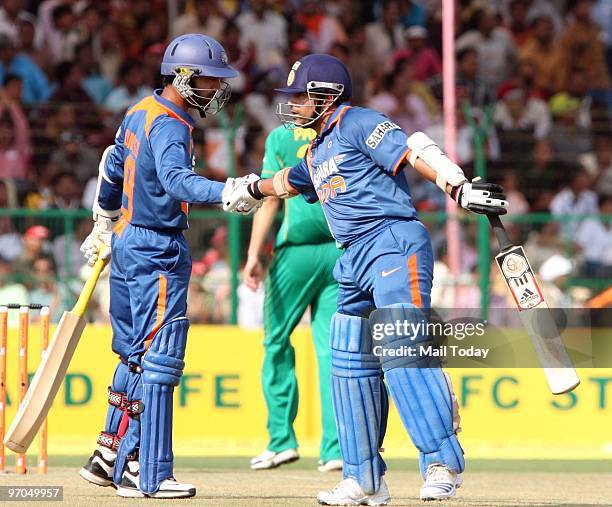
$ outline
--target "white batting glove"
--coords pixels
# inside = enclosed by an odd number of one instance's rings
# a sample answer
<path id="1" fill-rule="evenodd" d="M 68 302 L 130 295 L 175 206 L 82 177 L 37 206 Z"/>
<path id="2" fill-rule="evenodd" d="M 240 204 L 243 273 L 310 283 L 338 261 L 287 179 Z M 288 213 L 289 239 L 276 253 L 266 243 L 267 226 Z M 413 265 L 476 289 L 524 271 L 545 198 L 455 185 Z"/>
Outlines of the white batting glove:
<path id="1" fill-rule="evenodd" d="M 223 209 L 225 211 L 245 214 L 249 214 L 259 208 L 262 204 L 262 200 L 255 197 L 249 190 L 249 186 L 260 179 L 256 174 L 251 174 L 240 178 L 228 178 L 226 184 L 222 193 Z"/>
<path id="2" fill-rule="evenodd" d="M 111 254 L 111 242 L 113 229 L 118 219 L 113 219 L 99 215 L 95 215 L 95 222 L 92 231 L 83 242 L 80 249 L 86 259 L 89 266 L 93 266 L 97 262 L 99 255 L 104 260 L 108 259 Z"/>
<path id="3" fill-rule="evenodd" d="M 454 188 L 451 192 L 451 197 L 463 208 L 479 214 L 494 215 L 502 215 L 507 213 L 508 203 L 503 189 L 500 185 L 476 181 L 464 183 Z"/>

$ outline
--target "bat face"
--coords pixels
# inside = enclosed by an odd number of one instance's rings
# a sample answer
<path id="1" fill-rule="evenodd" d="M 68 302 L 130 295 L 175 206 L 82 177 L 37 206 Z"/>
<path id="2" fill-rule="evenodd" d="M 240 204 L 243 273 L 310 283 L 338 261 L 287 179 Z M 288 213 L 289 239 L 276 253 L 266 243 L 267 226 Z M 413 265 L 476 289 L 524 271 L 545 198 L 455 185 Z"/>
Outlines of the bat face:
<path id="1" fill-rule="evenodd" d="M 545 302 L 544 297 L 525 254 L 523 247 L 517 246 L 496 256 L 496 260 L 518 309 L 523 310 L 534 308 Z"/>
<path id="2" fill-rule="evenodd" d="M 29 447 L 46 416 L 65 376 L 69 364 L 85 326 L 86 321 L 83 317 L 66 311 L 57 327 L 53 338 L 29 387 L 26 395 L 6 435 L 4 443 L 7 447 L 16 452 L 25 452 Z"/>
<path id="3" fill-rule="evenodd" d="M 519 312 L 522 322 L 530 336 L 539 360 L 542 365 L 551 390 L 555 394 L 561 394 L 570 391 L 576 387 L 580 381 L 575 371 L 571 360 L 564 345 L 552 314 L 545 300 L 539 285 L 522 246 L 516 246 L 503 252 L 496 256 L 496 261 L 508 288 L 512 295 Z"/>

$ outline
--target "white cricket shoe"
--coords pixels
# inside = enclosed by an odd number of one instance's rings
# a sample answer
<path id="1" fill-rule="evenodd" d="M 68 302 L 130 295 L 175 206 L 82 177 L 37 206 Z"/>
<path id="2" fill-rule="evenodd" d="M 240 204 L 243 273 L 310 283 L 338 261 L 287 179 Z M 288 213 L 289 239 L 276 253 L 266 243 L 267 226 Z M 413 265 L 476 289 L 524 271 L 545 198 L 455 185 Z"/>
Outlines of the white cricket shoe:
<path id="1" fill-rule="evenodd" d="M 181 483 L 172 477 L 163 481 L 162 482 L 157 492 L 145 495 L 150 498 L 170 499 L 175 498 L 188 498 L 196 495 L 196 489 L 195 485 L 187 483 Z"/>
<path id="2" fill-rule="evenodd" d="M 337 471 L 343 471 L 343 460 L 339 459 L 335 459 L 333 460 L 329 460 L 325 462 L 321 461 L 318 462 L 318 471 L 323 473 Z"/>
<path id="3" fill-rule="evenodd" d="M 296 461 L 300 458 L 297 449 L 288 449 L 277 453 L 271 450 L 267 450 L 250 460 L 250 469 L 257 470 L 272 469 L 284 464 L 288 464 Z"/>
<path id="4" fill-rule="evenodd" d="M 442 500 L 450 498 L 454 496 L 457 488 L 462 484 L 462 478 L 455 472 L 450 470 L 445 466 L 441 464 L 430 464 L 427 469 L 426 480 L 420 491 L 420 499 L 425 501 L 432 500 Z"/>
<path id="5" fill-rule="evenodd" d="M 139 490 L 139 463 L 136 461 L 129 461 L 123 474 L 121 482 L 117 487 L 117 495 L 126 498 L 144 498 L 142 497 L 163 499 L 186 498 L 195 496 L 196 492 L 196 488 L 193 484 L 177 482 L 173 476 L 161 482 L 159 489 L 154 493 L 146 494 Z"/>
<path id="6" fill-rule="evenodd" d="M 320 504 L 327 505 L 361 505 L 374 506 L 387 505 L 390 500 L 389 492 L 385 480 L 381 477 L 380 487 L 374 494 L 366 494 L 354 478 L 345 479 L 339 483 L 330 491 L 321 491 L 317 496 L 317 500 Z"/>
<path id="7" fill-rule="evenodd" d="M 113 471 L 117 453 L 109 448 L 99 445 L 94 452 L 85 465 L 80 469 L 79 474 L 82 478 L 91 483 L 102 487 L 113 486 Z"/>

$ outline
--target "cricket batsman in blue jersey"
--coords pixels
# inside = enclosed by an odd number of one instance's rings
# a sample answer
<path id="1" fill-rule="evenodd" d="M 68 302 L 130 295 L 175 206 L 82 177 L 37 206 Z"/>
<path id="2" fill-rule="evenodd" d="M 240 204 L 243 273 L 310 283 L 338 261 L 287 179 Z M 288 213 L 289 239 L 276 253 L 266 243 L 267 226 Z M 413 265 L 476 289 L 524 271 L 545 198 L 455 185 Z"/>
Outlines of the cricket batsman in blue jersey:
<path id="1" fill-rule="evenodd" d="M 422 132 L 407 134 L 395 123 L 377 111 L 349 105 L 352 87 L 349 72 L 341 61 L 329 55 L 307 55 L 293 65 L 285 88 L 278 90 L 290 96 L 290 102 L 279 105 L 278 114 L 285 123 L 314 129 L 318 135 L 310 144 L 305 158 L 296 166 L 277 172 L 273 178 L 260 180 L 238 187 L 229 193 L 223 207 L 229 211 L 247 208 L 267 196 L 287 198 L 300 194 L 309 202 L 320 202 L 333 235 L 344 252 L 333 270 L 339 285 L 337 311 L 332 319 L 330 338 L 332 358 L 332 394 L 342 456 L 344 478 L 333 490 L 318 493 L 318 502 L 327 505 L 385 505 L 391 500 L 384 476 L 386 469 L 380 450 L 386 428 L 388 407 L 386 384 L 403 422 L 420 455 L 420 467 L 424 482 L 419 496 L 424 500 L 452 498 L 460 483 L 464 465 L 463 451 L 456 436 L 459 420 L 449 379 L 440 368 L 392 367 L 381 362 L 373 353 L 368 316 L 373 309 L 399 309 L 411 316 L 410 309 L 429 309 L 433 267 L 432 247 L 427 231 L 417 217 L 403 169 L 408 165 L 449 194 L 461 207 L 479 213 L 504 215 L 507 205 L 502 187 L 492 184 L 468 182 L 460 168 L 449 160 L 435 143 Z"/>
<path id="2" fill-rule="evenodd" d="M 229 180 L 225 183 L 210 181 L 193 173 L 193 148 L 192 133 L 195 123 L 187 109 L 196 109 L 201 115 L 217 113 L 229 99 L 230 87 L 224 79 L 238 76 L 237 71 L 229 65 L 224 48 L 215 40 L 202 34 L 187 34 L 174 39 L 166 49 L 161 66 L 165 86 L 129 109 L 116 135 L 115 144 L 106 150 L 100 164 L 97 194 L 93 209 L 95 226 L 81 248 L 91 264 L 101 255 L 111 255 L 110 292 L 110 315 L 113 332 L 112 349 L 120 358 L 109 391 L 109 407 L 105 429 L 98 438 L 98 448 L 79 473 L 84 479 L 101 486 L 115 485 L 119 496 L 130 497 L 178 498 L 195 496 L 195 486 L 176 481 L 173 474 L 172 431 L 173 392 L 182 375 L 189 322 L 186 317 L 186 301 L 192 261 L 182 231 L 188 227 L 188 203 L 221 203 L 223 194 L 240 184 L 253 180 L 249 177 Z"/>

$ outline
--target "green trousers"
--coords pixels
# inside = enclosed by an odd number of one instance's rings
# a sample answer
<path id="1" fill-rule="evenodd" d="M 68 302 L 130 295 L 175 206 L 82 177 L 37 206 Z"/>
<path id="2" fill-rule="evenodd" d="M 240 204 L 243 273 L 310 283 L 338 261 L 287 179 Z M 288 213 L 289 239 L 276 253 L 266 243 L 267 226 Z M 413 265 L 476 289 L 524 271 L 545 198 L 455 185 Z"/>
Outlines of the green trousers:
<path id="1" fill-rule="evenodd" d="M 341 253 L 332 242 L 314 245 L 296 245 L 281 247 L 277 252 L 270 266 L 265 287 L 264 320 L 264 342 L 265 352 L 262 376 L 263 391 L 268 410 L 269 449 L 276 452 L 298 447 L 293 425 L 298 410 L 298 388 L 295 373 L 295 352 L 289 337 L 310 305 L 311 308 L 312 332 L 318 365 L 322 420 L 322 439 L 320 447 L 320 460 L 341 459 L 333 408 L 331 390 L 331 352 L 329 343 L 330 323 L 333 314 L 336 310 L 338 286 L 332 275 L 334 264 Z"/>

